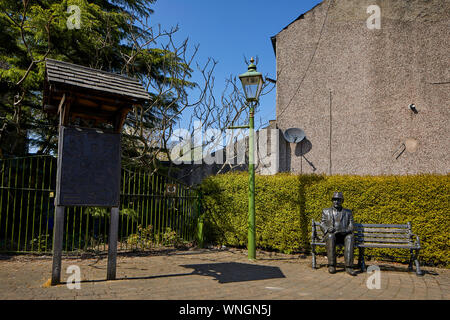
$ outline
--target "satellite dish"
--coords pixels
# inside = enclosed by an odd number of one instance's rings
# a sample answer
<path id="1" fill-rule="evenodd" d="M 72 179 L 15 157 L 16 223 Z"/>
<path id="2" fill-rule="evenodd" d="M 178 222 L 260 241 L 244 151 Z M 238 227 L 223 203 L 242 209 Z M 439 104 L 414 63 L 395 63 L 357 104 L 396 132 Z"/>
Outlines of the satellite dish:
<path id="1" fill-rule="evenodd" d="M 284 131 L 284 138 L 290 143 L 298 143 L 302 141 L 305 137 L 305 134 L 303 130 L 299 128 L 290 128 Z"/>

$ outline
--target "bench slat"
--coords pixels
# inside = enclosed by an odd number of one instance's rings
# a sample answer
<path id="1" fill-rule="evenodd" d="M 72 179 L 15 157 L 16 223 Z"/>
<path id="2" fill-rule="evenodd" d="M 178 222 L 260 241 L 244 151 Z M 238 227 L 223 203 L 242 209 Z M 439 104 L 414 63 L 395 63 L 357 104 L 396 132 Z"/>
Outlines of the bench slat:
<path id="1" fill-rule="evenodd" d="M 364 232 L 366 233 L 356 232 L 355 235 L 355 237 L 374 237 L 379 238 L 377 237 L 384 238 L 403 238 L 408 239 L 411 237 L 407 234 L 403 234 L 397 233 L 398 234 L 379 233 L 370 233 Z"/>
<path id="2" fill-rule="evenodd" d="M 382 238 L 378 238 L 360 237 L 356 237 L 356 239 L 354 239 L 358 242 L 374 242 L 393 243 L 410 243 L 409 239 L 396 239 L 388 238 L 390 239 Z"/>
<path id="3" fill-rule="evenodd" d="M 356 231 L 361 232 L 361 231 L 365 232 L 384 233 L 408 233 L 409 230 L 407 229 L 386 228 L 376 228 L 358 227 L 360 228 L 355 228 Z"/>
<path id="4" fill-rule="evenodd" d="M 368 242 L 385 243 L 406 243 L 404 244 L 412 243 L 409 239 L 405 239 L 385 238 L 378 238 L 360 237 L 355 237 L 355 241 L 358 243 Z M 323 237 L 317 237 L 317 238 L 312 241 L 322 241 Z"/>
<path id="5" fill-rule="evenodd" d="M 355 233 L 354 231 L 355 236 L 363 236 L 361 235 L 374 237 L 399 238 L 409 238 L 409 236 L 407 232 L 398 232 L 400 231 L 392 232 L 387 232 L 389 231 L 383 232 L 372 230 L 355 230 Z M 323 236 L 323 232 L 321 230 L 317 229 L 316 229 L 315 233 L 319 236 Z"/>
<path id="6" fill-rule="evenodd" d="M 355 243 L 355 248 L 361 247 L 364 248 L 387 248 L 396 249 L 394 248 L 401 249 L 420 249 L 419 247 L 412 244 L 393 244 L 373 243 Z M 324 246 L 327 244 L 323 242 L 313 242 L 312 245 L 320 246 Z"/>
<path id="7" fill-rule="evenodd" d="M 377 227 L 386 228 L 409 228 L 407 224 L 363 224 L 355 223 L 354 225 L 358 227 L 372 227 L 379 228 Z"/>
<path id="8" fill-rule="evenodd" d="M 417 248 L 413 245 L 403 244 L 391 244 L 373 243 L 359 243 L 355 246 L 357 247 L 372 248 L 398 248 L 402 249 L 402 248 L 406 249 Z"/>
<path id="9" fill-rule="evenodd" d="M 356 227 L 360 227 L 379 228 L 398 228 L 403 229 L 403 228 L 407 229 L 410 227 L 406 224 L 366 224 L 354 223 L 355 228 Z M 314 225 L 316 226 L 320 226 L 320 221 L 314 221 Z"/>
<path id="10" fill-rule="evenodd" d="M 406 233 L 392 233 L 368 232 L 361 232 L 357 230 L 354 233 L 355 236 L 365 236 L 376 237 L 395 238 L 409 238 L 410 236 Z M 318 231 L 316 230 L 315 234 L 318 236 L 323 236 L 323 232 L 322 231 Z"/>

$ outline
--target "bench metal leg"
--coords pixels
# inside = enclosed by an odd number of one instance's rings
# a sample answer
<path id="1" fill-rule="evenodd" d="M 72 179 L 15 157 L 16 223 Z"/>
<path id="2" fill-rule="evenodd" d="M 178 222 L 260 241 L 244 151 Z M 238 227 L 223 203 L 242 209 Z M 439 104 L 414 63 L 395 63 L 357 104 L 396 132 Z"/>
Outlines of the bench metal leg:
<path id="1" fill-rule="evenodd" d="M 361 249 L 363 248 L 358 248 L 358 267 L 361 268 L 361 262 L 362 264 L 361 257 Z"/>
<path id="2" fill-rule="evenodd" d="M 313 244 L 312 249 L 312 268 L 315 269 L 316 269 L 316 258 L 315 247 Z"/>
<path id="3" fill-rule="evenodd" d="M 364 248 L 358 248 L 359 252 L 358 259 L 358 265 L 363 273 L 364 271 L 365 273 L 366 269 L 364 255 Z"/>
<path id="4" fill-rule="evenodd" d="M 416 273 L 418 276 L 422 276 L 423 274 L 422 270 L 421 272 L 419 261 L 418 258 L 419 254 L 419 250 L 410 249 L 410 260 L 408 268 L 409 271 L 413 271 L 413 264 L 415 264 L 416 269 Z"/>
<path id="5" fill-rule="evenodd" d="M 410 251 L 410 259 L 408 269 L 410 271 L 414 270 L 413 269 L 414 256 L 414 252 L 411 248 Z"/>
<path id="6" fill-rule="evenodd" d="M 418 257 L 419 255 L 419 250 L 416 250 L 415 257 L 413 258 L 415 258 L 414 262 L 415 262 L 416 269 L 416 273 L 418 276 L 422 276 L 424 275 L 423 271 L 421 271 Z"/>

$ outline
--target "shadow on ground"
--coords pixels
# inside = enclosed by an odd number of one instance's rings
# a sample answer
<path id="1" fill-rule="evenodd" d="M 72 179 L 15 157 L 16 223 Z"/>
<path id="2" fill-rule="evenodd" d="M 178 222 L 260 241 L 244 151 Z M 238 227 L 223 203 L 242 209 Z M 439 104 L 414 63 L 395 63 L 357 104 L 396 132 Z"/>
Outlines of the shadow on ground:
<path id="1" fill-rule="evenodd" d="M 220 283 L 226 283 L 248 281 L 271 279 L 280 278 L 286 278 L 278 267 L 232 262 L 228 263 L 197 264 L 187 265 L 181 265 L 185 268 L 191 268 L 195 270 L 190 274 L 198 275 L 211 276 Z"/>
<path id="2" fill-rule="evenodd" d="M 260 280 L 280 278 L 285 278 L 279 267 L 258 265 L 233 262 L 227 263 L 211 263 L 203 264 L 181 265 L 182 267 L 195 270 L 189 273 L 183 273 L 160 275 L 136 277 L 130 277 L 118 278 L 114 281 L 121 280 L 140 280 L 160 278 L 174 277 L 195 275 L 208 276 L 212 277 L 220 283 L 225 283 Z M 82 280 L 81 283 L 94 283 L 109 281 L 107 280 Z M 65 282 L 61 282 L 60 285 L 67 283 Z"/>

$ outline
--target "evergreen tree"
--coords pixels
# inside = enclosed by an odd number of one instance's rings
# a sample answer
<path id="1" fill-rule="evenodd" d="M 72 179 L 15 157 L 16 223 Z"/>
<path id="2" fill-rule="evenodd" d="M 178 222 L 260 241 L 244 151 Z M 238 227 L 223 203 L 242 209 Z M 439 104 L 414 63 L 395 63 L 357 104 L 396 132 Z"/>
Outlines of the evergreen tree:
<path id="1" fill-rule="evenodd" d="M 57 146 L 57 119 L 47 117 L 42 110 L 42 98 L 46 57 L 121 74 L 140 79 L 146 87 L 152 99 L 138 110 L 134 110 L 127 119 L 123 142 L 124 160 L 138 158 L 141 164 L 148 164 L 155 150 L 161 147 L 150 142 L 152 129 L 158 126 L 164 128 L 173 124 L 187 95 L 186 90 L 196 85 L 188 81 L 192 71 L 183 56 L 186 44 L 182 44 L 179 50 L 173 50 L 174 46 L 160 48 L 152 47 L 160 37 L 167 37 L 171 42 L 171 36 L 176 30 L 163 31 L 148 27 L 146 22 L 152 12 L 151 6 L 156 0 L 21 0 L 3 0 L 0 4 L 0 93 L 0 157 L 27 154 L 27 146 L 37 148 L 37 154 L 55 153 Z M 77 11 L 80 18 L 79 29 L 75 22 Z M 71 11 L 72 6 L 76 6 L 76 10 Z"/>

